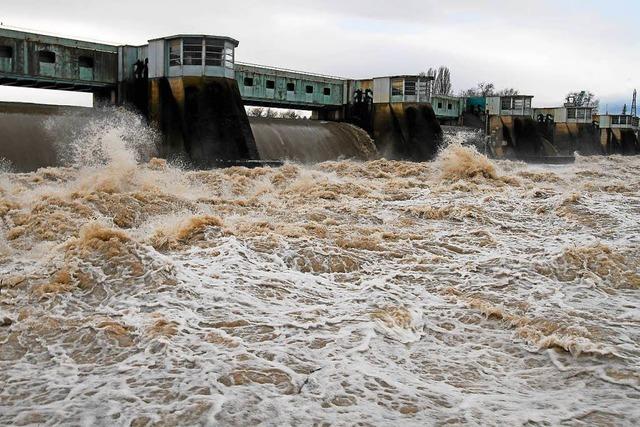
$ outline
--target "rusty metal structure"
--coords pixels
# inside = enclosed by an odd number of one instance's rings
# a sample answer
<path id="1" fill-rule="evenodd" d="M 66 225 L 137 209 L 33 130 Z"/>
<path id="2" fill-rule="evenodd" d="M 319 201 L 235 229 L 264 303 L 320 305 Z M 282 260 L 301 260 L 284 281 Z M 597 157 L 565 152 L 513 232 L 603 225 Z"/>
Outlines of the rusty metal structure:
<path id="1" fill-rule="evenodd" d="M 114 103 L 118 79 L 118 50 L 116 46 L 11 30 L 1 28 L 0 33 L 0 85 L 91 92 Z"/>

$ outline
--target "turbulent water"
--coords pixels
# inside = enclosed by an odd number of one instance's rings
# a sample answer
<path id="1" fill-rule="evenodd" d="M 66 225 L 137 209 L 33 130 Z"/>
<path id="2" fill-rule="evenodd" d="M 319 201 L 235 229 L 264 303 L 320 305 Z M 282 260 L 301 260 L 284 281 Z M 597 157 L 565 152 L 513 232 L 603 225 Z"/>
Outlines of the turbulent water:
<path id="1" fill-rule="evenodd" d="M 451 144 L 431 163 L 339 161 L 309 166 L 290 164 L 275 168 L 186 171 L 159 160 L 139 161 L 117 130 L 101 129 L 102 135 L 86 146 L 104 161 L 86 162 L 86 152 L 70 167 L 45 169 L 25 174 L 2 172 L 0 180 L 0 424 L 5 425 L 374 425 L 635 425 L 640 413 L 640 159 L 635 157 L 579 157 L 575 165 L 548 167 L 489 160 L 463 145 Z"/>

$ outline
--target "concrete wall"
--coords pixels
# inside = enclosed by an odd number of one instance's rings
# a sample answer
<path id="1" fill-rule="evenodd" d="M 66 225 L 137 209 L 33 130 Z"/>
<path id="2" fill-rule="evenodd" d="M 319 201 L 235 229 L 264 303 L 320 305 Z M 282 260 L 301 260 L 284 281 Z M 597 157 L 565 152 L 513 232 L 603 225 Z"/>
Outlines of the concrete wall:
<path id="1" fill-rule="evenodd" d="M 177 77 L 150 79 L 150 103 L 149 110 L 151 122 L 163 133 L 163 157 L 184 157 L 197 167 L 211 167 L 221 162 L 241 160 L 254 160 L 259 158 L 247 116 L 235 81 L 230 79 L 209 77 Z"/>
<path id="2" fill-rule="evenodd" d="M 634 155 L 640 154 L 640 142 L 636 131 L 629 129 L 610 128 L 600 129 L 600 142 L 603 149 L 606 154 L 611 154 Z"/>
<path id="3" fill-rule="evenodd" d="M 442 130 L 433 110 L 429 104 L 388 103 L 386 104 L 374 104 L 373 125 L 373 138 L 379 151 L 385 158 L 421 161 L 430 160 L 434 158 L 442 141 Z"/>
<path id="4" fill-rule="evenodd" d="M 500 116 L 494 115 L 489 117 L 488 131 L 492 142 L 492 148 L 496 157 L 517 158 L 524 159 L 558 155 L 558 151 L 545 137 L 538 127 L 536 122 L 531 117 L 519 116 Z"/>

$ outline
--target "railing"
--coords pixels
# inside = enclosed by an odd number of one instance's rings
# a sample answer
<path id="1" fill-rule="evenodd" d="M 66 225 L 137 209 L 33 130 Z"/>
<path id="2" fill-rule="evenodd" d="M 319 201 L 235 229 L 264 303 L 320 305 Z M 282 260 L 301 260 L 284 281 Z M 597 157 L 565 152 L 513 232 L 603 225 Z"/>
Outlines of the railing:
<path id="1" fill-rule="evenodd" d="M 55 33 L 43 32 L 38 30 L 22 27 L 9 25 L 2 23 L 0 25 L 0 30 L 4 29 L 11 31 L 24 33 L 39 36 L 50 37 L 69 40 L 68 41 L 91 43 L 103 45 L 115 49 L 119 46 L 125 45 L 126 43 L 117 42 L 91 38 L 87 37 L 78 38 L 77 36 L 61 33 Z M 110 52 L 113 50 L 107 50 Z"/>
<path id="2" fill-rule="evenodd" d="M 303 71 L 263 65 L 251 63 L 241 62 L 236 61 L 235 65 L 251 67 L 259 68 L 278 71 L 293 73 L 315 77 L 325 78 L 345 81 L 350 79 L 341 77 Z"/>

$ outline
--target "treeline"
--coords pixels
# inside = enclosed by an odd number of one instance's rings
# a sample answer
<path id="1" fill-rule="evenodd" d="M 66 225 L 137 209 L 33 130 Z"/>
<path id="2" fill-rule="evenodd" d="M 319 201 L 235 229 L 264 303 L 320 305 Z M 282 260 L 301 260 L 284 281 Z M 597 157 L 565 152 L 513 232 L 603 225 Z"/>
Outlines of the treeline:
<path id="1" fill-rule="evenodd" d="M 259 107 L 255 107 L 248 110 L 247 113 L 249 117 L 279 118 L 286 119 L 296 119 L 298 120 L 303 119 L 307 119 L 307 117 L 300 115 L 296 110 L 278 111 L 274 109 L 268 108 Z"/>
<path id="2" fill-rule="evenodd" d="M 441 66 L 437 68 L 430 68 L 425 72 L 420 73 L 420 77 L 428 77 L 430 80 L 430 90 L 432 95 L 446 95 L 450 96 L 454 94 L 451 74 L 451 70 L 446 66 Z M 496 89 L 496 85 L 491 82 L 479 82 L 476 86 L 459 92 L 457 96 L 466 97 L 514 96 L 521 94 L 518 89 L 512 88 Z M 599 100 L 591 91 L 585 90 L 569 92 L 565 98 L 565 104 L 577 107 L 591 107 L 597 112 L 600 104 Z"/>
<path id="3" fill-rule="evenodd" d="M 448 66 L 441 66 L 437 68 L 430 68 L 425 72 L 420 73 L 420 77 L 428 77 L 431 81 L 431 91 L 432 95 L 445 95 L 449 96 L 454 95 L 451 71 Z M 477 96 L 503 96 L 518 95 L 519 91 L 513 88 L 508 88 L 496 91 L 495 84 L 486 82 L 479 82 L 476 87 L 460 91 L 458 95 L 466 97 Z"/>

